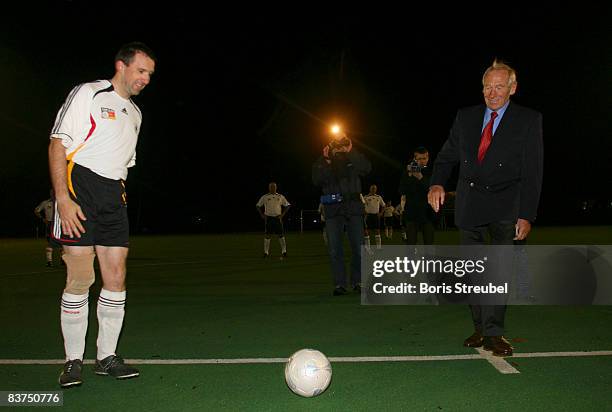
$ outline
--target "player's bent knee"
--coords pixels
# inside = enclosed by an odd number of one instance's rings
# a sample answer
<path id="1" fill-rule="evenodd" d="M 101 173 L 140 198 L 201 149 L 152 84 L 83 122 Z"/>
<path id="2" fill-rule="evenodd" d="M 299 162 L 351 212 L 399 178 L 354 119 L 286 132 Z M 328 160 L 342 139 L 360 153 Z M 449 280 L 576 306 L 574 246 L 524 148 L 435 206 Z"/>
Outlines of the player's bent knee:
<path id="1" fill-rule="evenodd" d="M 95 282 L 95 274 L 93 264 L 96 255 L 92 252 L 91 254 L 81 255 L 64 254 L 62 257 L 66 264 L 68 274 L 65 291 L 67 293 L 78 295 L 83 295 L 88 293 L 90 286 Z"/>

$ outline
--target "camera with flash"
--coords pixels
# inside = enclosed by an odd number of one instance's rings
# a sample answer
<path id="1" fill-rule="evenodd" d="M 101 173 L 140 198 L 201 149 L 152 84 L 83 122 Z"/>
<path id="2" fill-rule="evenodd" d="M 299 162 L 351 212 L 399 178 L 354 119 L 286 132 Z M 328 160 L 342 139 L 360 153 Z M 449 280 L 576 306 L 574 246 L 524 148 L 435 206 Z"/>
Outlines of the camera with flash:
<path id="1" fill-rule="evenodd" d="M 339 125 L 335 125 L 331 127 L 332 140 L 329 145 L 331 150 L 338 149 L 350 145 L 351 141 L 341 129 Z"/>
<path id="2" fill-rule="evenodd" d="M 422 166 L 415 160 L 412 161 L 412 162 L 407 165 L 407 168 L 408 172 L 413 173 L 422 173 L 423 169 L 427 166 Z"/>
<path id="3" fill-rule="evenodd" d="M 329 146 L 331 150 L 341 148 L 345 146 L 349 146 L 351 142 L 350 141 L 346 135 L 341 136 L 343 137 L 337 138 L 336 137 L 330 142 Z"/>

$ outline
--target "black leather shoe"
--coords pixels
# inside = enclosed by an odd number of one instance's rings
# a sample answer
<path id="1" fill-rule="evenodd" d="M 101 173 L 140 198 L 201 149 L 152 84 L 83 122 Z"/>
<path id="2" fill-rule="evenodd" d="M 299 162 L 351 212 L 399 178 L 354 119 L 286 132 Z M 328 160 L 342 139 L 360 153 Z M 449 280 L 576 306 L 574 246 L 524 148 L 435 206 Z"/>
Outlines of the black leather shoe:
<path id="1" fill-rule="evenodd" d="M 483 344 L 484 339 L 480 332 L 476 331 L 472 334 L 472 335 L 465 339 L 464 344 L 465 347 L 469 347 L 474 348 L 481 347 Z"/>
<path id="2" fill-rule="evenodd" d="M 348 293 L 346 289 L 344 287 L 340 286 L 339 286 L 334 289 L 333 294 L 335 296 L 345 295 Z"/>
<path id="3" fill-rule="evenodd" d="M 488 336 L 484 338 L 484 343 L 483 350 L 491 351 L 494 356 L 506 357 L 507 356 L 512 356 L 513 352 L 513 348 L 511 344 L 502 336 Z"/>

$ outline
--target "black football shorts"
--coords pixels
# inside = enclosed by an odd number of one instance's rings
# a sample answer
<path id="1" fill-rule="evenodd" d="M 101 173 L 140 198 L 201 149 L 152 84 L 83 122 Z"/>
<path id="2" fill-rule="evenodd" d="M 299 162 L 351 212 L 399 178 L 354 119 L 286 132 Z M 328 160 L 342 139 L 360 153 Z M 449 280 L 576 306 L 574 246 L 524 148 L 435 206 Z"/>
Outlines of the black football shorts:
<path id="1" fill-rule="evenodd" d="M 80 206 L 87 220 L 81 222 L 86 232 L 81 234 L 81 238 L 76 237 L 72 238 L 61 232 L 61 223 L 57 212 L 52 229 L 52 237 L 54 241 L 62 245 L 71 246 L 90 246 L 94 245 L 128 247 L 129 243 L 129 226 L 127 208 L 127 200 L 124 181 L 105 178 L 82 166 L 75 164 L 70 172 L 68 178 L 71 198 Z"/>
<path id="2" fill-rule="evenodd" d="M 267 235 L 276 234 L 280 237 L 284 236 L 284 232 L 283 225 L 282 221 L 279 216 L 274 217 L 270 216 L 266 216 L 265 221 L 265 234 Z"/>
<path id="3" fill-rule="evenodd" d="M 368 213 L 366 216 L 366 228 L 369 229 L 380 229 L 380 218 L 378 214 L 372 214 Z"/>

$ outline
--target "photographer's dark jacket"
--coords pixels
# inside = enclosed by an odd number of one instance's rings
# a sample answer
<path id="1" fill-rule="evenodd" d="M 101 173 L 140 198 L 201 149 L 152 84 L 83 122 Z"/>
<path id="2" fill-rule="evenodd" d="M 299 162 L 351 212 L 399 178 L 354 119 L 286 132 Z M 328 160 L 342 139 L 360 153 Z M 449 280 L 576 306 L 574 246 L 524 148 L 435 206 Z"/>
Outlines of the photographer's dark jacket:
<path id="1" fill-rule="evenodd" d="M 324 212 L 327 220 L 339 215 L 349 216 L 350 215 L 364 215 L 364 204 L 360 197 L 362 190 L 361 177 L 367 175 L 371 170 L 371 163 L 366 157 L 354 149 L 347 153 L 338 153 L 330 157 L 331 164 L 327 163 L 322 155 L 317 159 L 312 168 L 312 178 L 314 185 L 322 187 L 322 194 L 342 194 L 343 201 L 336 204 L 324 205 Z"/>
<path id="2" fill-rule="evenodd" d="M 410 176 L 406 170 L 401 178 L 399 186 L 399 194 L 404 195 L 406 199 L 403 214 L 403 220 L 406 222 L 425 223 L 434 222 L 435 216 L 433 210 L 428 203 L 427 196 L 430 184 L 430 180 L 431 172 L 429 168 L 423 168 L 422 171 L 423 176 L 420 180 L 413 176 Z"/>
<path id="3" fill-rule="evenodd" d="M 493 137 L 482 164 L 478 164 L 477 157 L 485 110 L 485 104 L 460 109 L 451 128 L 449 137 L 436 158 L 430 185 L 445 185 L 455 165 L 459 164 L 459 177 L 456 191 L 455 222 L 459 228 L 469 228 L 501 221 L 515 221 L 519 218 L 531 221 L 535 220 L 540 196 L 543 170 L 543 156 L 542 115 L 538 112 L 511 102 L 508 106 Z"/>

